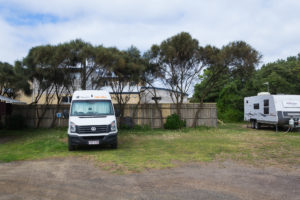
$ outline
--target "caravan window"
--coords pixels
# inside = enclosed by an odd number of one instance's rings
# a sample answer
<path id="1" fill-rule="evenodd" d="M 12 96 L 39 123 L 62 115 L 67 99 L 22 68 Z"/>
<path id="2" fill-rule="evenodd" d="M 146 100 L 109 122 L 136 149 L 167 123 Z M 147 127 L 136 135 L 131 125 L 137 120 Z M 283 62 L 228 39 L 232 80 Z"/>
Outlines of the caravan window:
<path id="1" fill-rule="evenodd" d="M 269 100 L 267 99 L 265 100 L 264 101 L 264 114 L 269 114 Z"/>
<path id="2" fill-rule="evenodd" d="M 264 107 L 264 114 L 269 114 L 269 107 Z"/>
<path id="3" fill-rule="evenodd" d="M 259 104 L 257 103 L 258 104 L 254 104 L 254 109 L 259 109 Z"/>
<path id="4" fill-rule="evenodd" d="M 264 101 L 264 106 L 269 106 L 269 100 L 267 99 L 265 100 Z"/>

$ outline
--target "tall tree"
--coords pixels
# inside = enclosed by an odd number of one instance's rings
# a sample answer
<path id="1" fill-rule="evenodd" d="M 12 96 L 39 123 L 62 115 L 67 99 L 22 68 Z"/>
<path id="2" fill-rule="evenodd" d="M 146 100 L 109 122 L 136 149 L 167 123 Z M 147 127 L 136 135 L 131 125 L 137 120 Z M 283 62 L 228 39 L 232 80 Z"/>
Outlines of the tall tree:
<path id="1" fill-rule="evenodd" d="M 261 55 L 253 48 L 248 44 L 242 41 L 236 41 L 230 43 L 219 50 L 209 48 L 202 54 L 207 61 L 208 67 L 203 76 L 201 76 L 201 83 L 196 85 L 193 97 L 193 102 L 214 101 L 218 101 L 218 105 L 225 105 L 218 109 L 219 113 L 223 113 L 226 112 L 226 105 L 233 109 L 237 108 L 223 102 L 227 99 L 219 95 L 223 94 L 227 94 L 229 91 L 235 94 L 229 94 L 227 96 L 234 95 L 241 96 L 252 93 L 256 90 L 253 89 L 253 78 L 255 74 L 257 65 L 258 65 L 261 58 Z M 239 91 L 239 95 L 233 92 Z M 238 98 L 240 102 L 244 98 Z M 239 101 L 238 105 L 242 105 Z M 229 112 L 235 112 L 227 110 Z"/>
<path id="2" fill-rule="evenodd" d="M 23 91 L 26 95 L 30 95 L 30 89 L 28 81 L 28 77 L 26 73 L 25 72 L 26 69 L 23 67 L 19 61 L 17 61 L 14 66 L 13 66 L 8 63 L 4 63 L 0 62 L 0 95 L 6 96 L 10 98 L 15 98 L 19 93 L 19 91 Z"/>
<path id="3" fill-rule="evenodd" d="M 24 63 L 27 67 L 30 73 L 33 87 L 33 97 L 34 99 L 33 104 L 41 103 L 45 106 L 37 110 L 38 121 L 36 122 L 36 126 L 39 127 L 41 120 L 45 114 L 48 108 L 48 105 L 53 104 L 57 105 L 54 111 L 53 116 L 55 115 L 61 102 L 62 96 L 69 93 L 72 82 L 72 76 L 69 69 L 69 61 L 66 56 L 68 51 L 68 46 L 64 45 L 53 46 L 51 45 L 44 46 L 40 46 L 30 49 L 28 56 L 24 59 Z M 55 117 L 53 117 L 53 121 L 51 126 L 53 126 L 55 122 Z M 44 101 L 40 102 L 42 98 Z"/>
<path id="4" fill-rule="evenodd" d="M 256 81 L 255 80 L 255 85 L 258 89 L 258 91 L 266 91 L 267 87 L 265 83 L 268 82 L 270 93 L 275 94 L 281 93 L 288 94 L 299 94 L 300 88 L 300 54 L 297 56 L 291 56 L 284 60 L 281 60 L 263 65 L 260 70 L 258 70 L 255 77 Z"/>
<path id="5" fill-rule="evenodd" d="M 200 48 L 197 40 L 192 38 L 190 34 L 185 32 L 183 32 L 165 40 L 159 45 L 152 45 L 150 52 L 151 58 L 150 62 L 158 65 L 163 76 L 162 76 L 161 80 L 167 88 L 174 92 L 172 92 L 170 94 L 173 100 L 176 105 L 178 115 L 181 117 L 181 106 L 183 102 L 185 96 L 188 92 L 196 77 L 198 77 L 200 72 L 204 69 L 205 65 L 202 61 L 200 55 Z"/>
<path id="6" fill-rule="evenodd" d="M 111 49 L 113 55 L 114 55 L 109 73 L 106 79 L 110 88 L 111 88 L 114 94 L 120 110 L 120 121 L 122 122 L 124 116 L 124 112 L 125 106 L 129 101 L 131 97 L 130 94 L 137 86 L 141 80 L 141 74 L 145 67 L 139 51 L 136 47 L 131 47 L 125 51 L 119 51 L 116 49 Z"/>
<path id="7" fill-rule="evenodd" d="M 89 43 L 83 41 L 79 39 L 71 41 L 65 45 L 69 45 L 70 50 L 69 59 L 73 66 L 78 69 L 78 71 L 80 74 L 80 85 L 81 89 L 85 90 L 90 87 L 89 83 L 91 83 L 91 75 L 95 70 L 95 62 L 96 52 L 94 47 Z"/>
<path id="8" fill-rule="evenodd" d="M 151 51 L 147 51 L 149 52 L 144 53 L 143 58 L 145 65 L 145 69 L 142 74 L 142 82 L 143 86 L 145 86 L 143 91 L 140 92 L 140 99 L 145 98 L 144 94 L 145 95 L 149 94 L 153 97 L 152 100 L 153 100 L 155 104 L 154 104 L 156 109 L 159 114 L 160 120 L 160 125 L 162 129 L 164 124 L 163 122 L 163 118 L 161 106 L 162 106 L 159 102 L 159 96 L 156 86 L 155 88 L 155 84 L 159 83 L 159 81 L 162 77 L 162 72 L 161 72 L 158 64 L 156 63 L 151 63 L 150 61 L 152 56 Z"/>

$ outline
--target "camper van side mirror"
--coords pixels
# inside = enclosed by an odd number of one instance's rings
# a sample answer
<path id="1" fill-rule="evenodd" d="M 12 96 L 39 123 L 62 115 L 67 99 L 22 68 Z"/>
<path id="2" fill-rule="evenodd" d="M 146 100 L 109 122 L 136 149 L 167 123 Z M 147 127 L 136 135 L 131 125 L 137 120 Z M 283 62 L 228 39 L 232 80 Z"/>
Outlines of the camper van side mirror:
<path id="1" fill-rule="evenodd" d="M 120 110 L 118 109 L 115 110 L 115 115 L 116 117 L 120 117 Z"/>
<path id="2" fill-rule="evenodd" d="M 66 119 L 70 118 L 69 117 L 69 111 L 68 110 L 64 110 L 63 113 L 63 117 Z"/>

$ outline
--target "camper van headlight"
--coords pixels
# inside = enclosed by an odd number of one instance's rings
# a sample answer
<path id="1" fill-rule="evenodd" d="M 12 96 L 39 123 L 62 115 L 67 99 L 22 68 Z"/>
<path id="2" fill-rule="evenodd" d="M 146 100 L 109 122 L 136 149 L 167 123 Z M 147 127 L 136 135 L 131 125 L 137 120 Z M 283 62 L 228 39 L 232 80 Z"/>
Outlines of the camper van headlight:
<path id="1" fill-rule="evenodd" d="M 114 120 L 111 124 L 111 131 L 116 131 L 116 122 Z"/>
<path id="2" fill-rule="evenodd" d="M 71 122 L 70 123 L 70 131 L 71 133 L 75 133 L 76 131 L 76 127 L 75 123 Z"/>

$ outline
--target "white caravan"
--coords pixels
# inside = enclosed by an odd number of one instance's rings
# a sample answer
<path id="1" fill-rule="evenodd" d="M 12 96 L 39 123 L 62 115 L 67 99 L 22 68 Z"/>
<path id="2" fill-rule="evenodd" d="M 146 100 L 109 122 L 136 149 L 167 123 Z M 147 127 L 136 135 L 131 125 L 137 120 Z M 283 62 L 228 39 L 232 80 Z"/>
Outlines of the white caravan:
<path id="1" fill-rule="evenodd" d="M 244 120 L 250 122 L 251 122 L 251 127 L 254 128 L 259 129 L 261 124 L 270 124 L 276 126 L 276 130 L 278 126 L 282 126 L 299 127 L 300 125 L 300 95 L 272 95 L 266 92 L 261 92 L 257 96 L 247 97 L 244 98 Z"/>
<path id="2" fill-rule="evenodd" d="M 112 148 L 117 148 L 117 123 L 113 106 L 110 95 L 107 91 L 99 90 L 86 90 L 82 91 L 76 91 L 73 93 L 72 100 L 70 108 L 69 120 L 68 135 L 68 147 L 71 152 L 75 147 L 79 145 L 93 145 L 110 144 Z"/>

